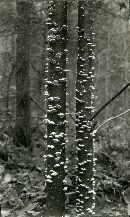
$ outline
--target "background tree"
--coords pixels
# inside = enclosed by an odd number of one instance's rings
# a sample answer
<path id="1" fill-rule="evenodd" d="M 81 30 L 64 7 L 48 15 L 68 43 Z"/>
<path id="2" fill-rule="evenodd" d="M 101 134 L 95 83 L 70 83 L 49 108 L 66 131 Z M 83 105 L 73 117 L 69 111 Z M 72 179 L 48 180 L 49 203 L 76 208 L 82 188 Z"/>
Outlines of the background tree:
<path id="1" fill-rule="evenodd" d="M 17 27 L 17 34 L 18 32 L 17 39 L 17 47 L 16 62 L 17 66 L 16 73 L 16 143 L 18 144 L 22 144 L 26 146 L 30 145 L 30 82 L 29 77 L 30 57 L 30 40 L 31 24 L 30 13 L 32 9 L 33 5 L 33 3 L 32 2 L 20 1 L 18 0 L 17 3 L 18 22 Z"/>
<path id="2" fill-rule="evenodd" d="M 65 168 L 64 170 L 65 162 L 65 140 L 66 108 L 66 50 L 67 28 L 67 1 L 60 1 L 54 0 L 49 2 L 49 12 L 48 25 L 48 41 L 49 45 L 48 50 L 49 50 L 48 63 L 48 78 L 47 82 L 48 86 L 48 91 L 47 114 L 47 181 L 47 216 L 61 217 L 65 215 L 65 197 L 64 184 L 63 182 L 65 178 Z"/>
<path id="3" fill-rule="evenodd" d="M 129 42 L 129 36 L 128 32 L 129 28 L 128 19 L 128 1 L 124 0 L 106 1 L 107 0 L 101 1 L 97 0 L 95 4 L 94 19 L 95 20 L 94 25 L 94 31 L 96 35 L 95 42 L 95 57 L 96 55 L 95 64 L 95 68 L 97 68 L 97 72 L 95 76 L 95 89 L 96 87 L 95 93 L 97 96 L 96 105 L 97 110 L 103 102 L 105 102 L 111 97 L 117 93 L 123 86 L 129 82 L 129 58 L 128 54 L 129 50 L 128 48 Z M 121 111 L 128 108 L 130 103 L 129 102 L 129 89 L 128 89 L 120 96 L 99 115 L 98 120 L 102 120 L 116 114 Z M 123 8 L 123 10 L 120 10 L 120 3 L 123 3 L 126 7 Z M 118 77 L 118 82 L 116 81 Z M 98 88 L 100 86 L 103 88 Z M 102 93 L 102 89 L 104 90 Z M 101 29 L 101 31 L 98 30 Z M 99 42 L 102 41 L 102 43 Z"/>
<path id="4" fill-rule="evenodd" d="M 78 195 L 77 202 L 77 210 L 78 214 L 83 215 L 90 215 L 93 211 L 93 201 L 94 203 L 93 196 L 93 145 L 92 130 L 92 126 L 90 120 L 94 108 L 93 105 L 93 97 L 94 99 L 93 92 L 93 61 L 94 57 L 93 48 L 93 12 L 94 2 L 89 0 L 87 1 L 83 0 L 79 0 L 78 3 L 78 49 L 77 70 L 76 93 L 76 139 L 77 143 L 78 161 L 78 167 L 77 172 L 78 176 L 77 183 L 77 191 Z"/>

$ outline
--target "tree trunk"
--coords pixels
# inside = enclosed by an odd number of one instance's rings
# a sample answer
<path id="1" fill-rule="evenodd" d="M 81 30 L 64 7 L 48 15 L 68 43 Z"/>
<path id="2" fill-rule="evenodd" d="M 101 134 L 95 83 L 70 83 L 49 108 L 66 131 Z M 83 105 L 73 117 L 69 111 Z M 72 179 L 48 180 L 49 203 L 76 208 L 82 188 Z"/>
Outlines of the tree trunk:
<path id="1" fill-rule="evenodd" d="M 17 48 L 16 61 L 17 65 L 16 78 L 16 144 L 21 144 L 27 146 L 30 144 L 30 87 L 29 74 L 30 54 L 30 35 L 31 27 L 30 14 L 33 3 L 30 1 L 21 1 L 17 0 L 17 10 L 18 22 L 17 29 L 18 33 L 17 38 Z"/>
<path id="2" fill-rule="evenodd" d="M 48 40 L 49 44 L 48 51 L 49 49 L 48 60 L 48 71 L 49 77 L 47 81 L 48 85 L 47 120 L 48 125 L 47 126 L 47 178 L 46 183 L 47 181 L 47 217 L 60 217 L 65 216 L 65 196 L 64 185 L 63 181 L 65 177 L 65 168 L 64 170 L 65 162 L 65 130 L 66 114 L 65 116 L 66 110 L 66 70 L 65 72 L 66 66 L 66 46 L 67 24 L 67 4 L 66 0 L 65 1 L 57 0 L 50 0 L 49 3 L 49 7 L 48 30 Z"/>
<path id="3" fill-rule="evenodd" d="M 93 69 L 92 65 L 93 53 L 93 36 L 92 32 L 93 20 L 92 13 L 93 5 L 93 1 L 89 0 L 79 0 L 78 3 L 78 49 L 77 70 L 76 93 L 76 136 L 78 156 L 78 168 L 77 175 L 78 173 L 77 182 L 77 194 L 78 196 L 76 204 L 77 206 L 77 213 L 82 216 L 86 216 L 91 215 L 94 203 L 93 198 L 93 138 L 91 134 L 92 132 L 92 123 L 88 120 L 90 120 L 93 109 Z"/>

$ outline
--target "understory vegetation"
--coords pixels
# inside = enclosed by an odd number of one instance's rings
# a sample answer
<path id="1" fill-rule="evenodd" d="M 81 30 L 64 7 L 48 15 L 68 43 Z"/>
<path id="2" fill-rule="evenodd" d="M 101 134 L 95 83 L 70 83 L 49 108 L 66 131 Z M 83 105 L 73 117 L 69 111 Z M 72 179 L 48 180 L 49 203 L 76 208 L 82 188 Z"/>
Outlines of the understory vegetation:
<path id="1" fill-rule="evenodd" d="M 0 203 L 2 207 L 2 216 L 15 217 L 15 216 L 22 217 L 35 216 L 40 217 L 45 216 L 46 208 L 46 194 L 45 175 L 46 161 L 45 157 L 46 149 L 46 138 L 42 131 L 44 127 L 34 128 L 32 136 L 32 144 L 31 148 L 17 147 L 13 144 L 13 138 L 10 131 L 3 126 L 1 127 L 0 144 Z M 96 185 L 95 189 L 96 193 L 96 209 L 95 207 L 96 216 L 103 216 L 106 214 L 109 216 L 127 216 L 127 208 L 124 193 L 128 187 L 128 183 L 130 179 L 130 164 L 129 133 L 128 134 L 129 126 L 125 118 L 114 122 L 112 122 L 105 126 L 97 133 L 95 143 L 95 158 L 97 158 L 95 169 L 96 169 L 95 176 Z M 73 217 L 75 214 L 74 204 L 75 194 L 74 157 L 76 155 L 74 145 L 71 150 L 67 154 L 70 160 L 69 165 L 69 174 L 66 175 L 66 187 L 68 187 L 66 195 L 66 213 L 70 213 Z"/>

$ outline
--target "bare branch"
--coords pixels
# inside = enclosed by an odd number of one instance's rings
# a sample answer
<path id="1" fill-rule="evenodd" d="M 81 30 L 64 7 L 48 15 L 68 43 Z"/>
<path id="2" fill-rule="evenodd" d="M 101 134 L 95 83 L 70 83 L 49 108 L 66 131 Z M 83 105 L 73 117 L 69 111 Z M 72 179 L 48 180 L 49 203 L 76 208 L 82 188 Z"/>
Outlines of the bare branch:
<path id="1" fill-rule="evenodd" d="M 108 122 L 120 117 L 120 116 L 124 115 L 130 111 L 130 108 L 128 109 L 122 113 L 116 116 L 109 118 L 106 120 L 104 120 L 106 121 L 102 123 L 98 128 L 94 130 L 94 134 L 97 133 L 98 130 L 103 126 L 108 123 Z"/>
<path id="2" fill-rule="evenodd" d="M 102 106 L 91 118 L 90 121 L 91 121 L 96 118 L 99 113 L 105 108 L 115 99 L 122 93 L 123 93 L 125 89 L 126 89 L 130 86 L 130 82 L 127 84 L 115 95 Z"/>
<path id="3" fill-rule="evenodd" d="M 30 96 L 31 101 L 36 104 L 38 108 L 39 108 L 44 112 L 42 113 L 46 114 L 46 112 L 42 107 L 34 98 Z"/>
<path id="4" fill-rule="evenodd" d="M 71 113 L 70 113 L 68 109 L 66 109 L 69 115 L 74 122 L 75 124 L 76 122 L 74 118 Z"/>

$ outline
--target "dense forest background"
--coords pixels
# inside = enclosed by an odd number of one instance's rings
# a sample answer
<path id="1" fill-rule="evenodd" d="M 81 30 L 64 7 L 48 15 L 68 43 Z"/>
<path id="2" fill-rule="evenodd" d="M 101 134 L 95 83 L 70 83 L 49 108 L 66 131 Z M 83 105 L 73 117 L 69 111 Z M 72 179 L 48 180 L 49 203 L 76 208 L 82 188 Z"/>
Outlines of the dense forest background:
<path id="1" fill-rule="evenodd" d="M 47 99 L 48 95 L 47 90 L 49 48 L 48 41 L 48 0 L 30 2 L 28 7 L 23 8 L 19 6 L 18 1 L 0 1 L 0 93 L 0 183 L 1 181 L 0 191 L 1 217 L 9 216 L 12 217 L 45 216 L 47 200 L 46 197 L 46 190 L 45 177 L 47 161 L 46 157 L 47 149 L 47 126 L 46 122 L 47 108 Z M 130 88 L 128 87 L 125 91 L 100 112 L 94 120 L 94 129 L 98 129 L 95 136 L 94 147 L 96 163 L 94 175 L 96 183 L 95 188 L 96 196 L 95 200 L 96 204 L 94 209 L 97 216 L 127 216 L 127 204 L 130 199 L 129 185 L 130 181 L 130 117 L 128 112 L 101 126 L 108 119 L 114 117 L 126 111 L 130 108 Z M 93 18 L 94 48 L 95 56 L 93 64 L 94 70 L 94 96 L 95 112 L 99 110 L 106 102 L 123 88 L 130 80 L 130 47 L 129 4 L 127 0 L 97 0 L 94 6 L 93 13 Z M 66 127 L 66 165 L 67 169 L 66 180 L 66 185 L 68 189 L 66 193 L 66 213 L 74 217 L 76 216 L 75 209 L 75 178 L 77 158 L 76 147 L 76 114 L 75 110 L 76 104 L 77 55 L 78 53 L 78 4 L 76 0 L 68 0 L 67 13 L 67 23 L 66 60 L 67 79 L 66 84 L 66 118 L 67 122 Z M 58 21 L 64 25 L 64 22 L 57 16 Z M 56 13 L 60 13 L 61 7 Z M 23 23 L 25 19 L 28 23 Z"/>

